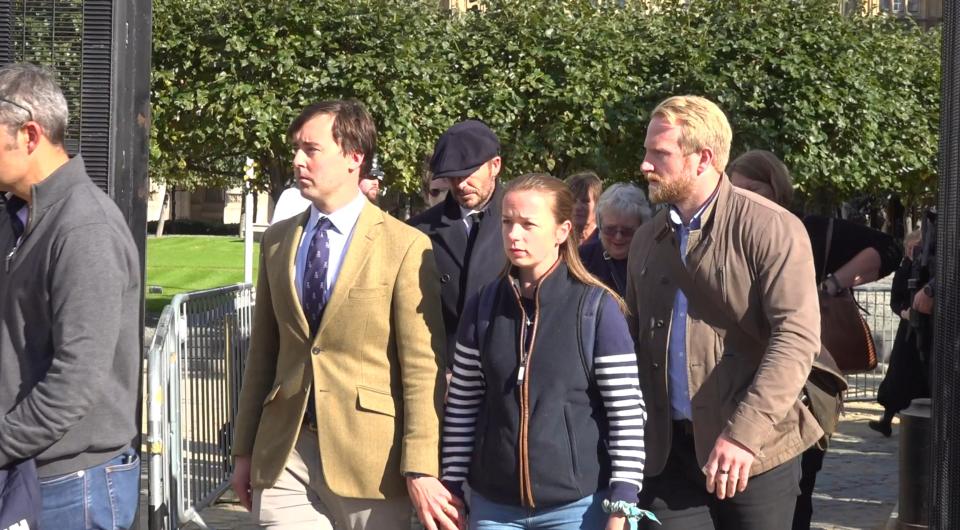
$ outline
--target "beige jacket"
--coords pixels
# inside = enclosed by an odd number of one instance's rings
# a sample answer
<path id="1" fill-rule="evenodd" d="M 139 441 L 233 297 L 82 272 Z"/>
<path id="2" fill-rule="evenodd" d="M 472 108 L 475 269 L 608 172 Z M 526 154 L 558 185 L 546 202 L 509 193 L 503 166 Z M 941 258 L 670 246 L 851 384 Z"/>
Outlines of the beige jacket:
<path id="1" fill-rule="evenodd" d="M 687 323 L 687 367 L 697 459 L 704 466 L 718 436 L 723 433 L 750 449 L 756 456 L 750 475 L 765 472 L 803 452 L 823 435 L 815 419 L 798 399 L 819 347 L 820 317 L 812 253 L 807 233 L 797 216 L 758 195 L 733 187 L 724 175 L 714 204 L 702 217 L 702 229 L 690 232 L 686 268 L 691 288 L 685 290 L 689 303 Z M 647 473 L 655 476 L 664 469 L 671 445 L 672 421 L 668 390 L 667 349 L 674 296 L 685 275 L 676 236 L 665 209 L 637 231 L 630 250 L 626 300 L 632 314 L 627 318 L 636 343 L 641 383 L 649 414 L 646 431 Z"/>
<path id="2" fill-rule="evenodd" d="M 238 456 L 252 455 L 251 487 L 264 489 L 275 484 L 296 441 L 312 384 L 317 409 L 319 452 L 328 487 L 342 497 L 381 499 L 406 495 L 404 471 L 438 476 L 440 419 L 443 390 L 444 327 L 440 310 L 440 284 L 429 238 L 366 203 L 357 223 L 317 333 L 312 339 L 295 286 L 293 261 L 309 211 L 271 226 L 263 236 L 252 336 L 242 386 L 233 453 Z"/>

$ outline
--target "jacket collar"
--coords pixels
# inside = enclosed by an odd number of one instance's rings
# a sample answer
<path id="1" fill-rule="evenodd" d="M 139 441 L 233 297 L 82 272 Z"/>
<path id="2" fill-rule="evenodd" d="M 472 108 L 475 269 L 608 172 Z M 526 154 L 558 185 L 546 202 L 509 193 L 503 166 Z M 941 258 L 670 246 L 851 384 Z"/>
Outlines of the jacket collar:
<path id="1" fill-rule="evenodd" d="M 452 193 L 448 193 L 443 204 L 442 219 L 448 224 L 453 224 L 452 221 L 462 221 L 464 210 L 456 200 Z M 504 186 L 497 181 L 491 198 L 482 210 L 486 215 L 499 214 L 501 207 L 504 190 Z"/>
<path id="2" fill-rule="evenodd" d="M 703 211 L 698 213 L 700 224 L 700 229 L 706 238 L 713 227 L 718 221 L 722 224 L 725 220 L 729 209 L 727 206 L 733 187 L 725 173 L 721 177 L 715 194 L 715 198 L 707 202 Z M 660 211 L 651 222 L 655 227 L 654 237 L 657 243 L 661 243 L 666 237 L 674 232 L 677 226 L 672 218 L 673 206 L 669 206 Z"/>
<path id="3" fill-rule="evenodd" d="M 461 267 L 465 265 L 464 260 L 467 250 L 468 237 L 462 218 L 462 212 L 459 204 L 450 192 L 442 204 L 442 214 L 436 231 L 449 250 L 452 259 Z M 485 209 L 485 219 L 495 218 L 493 222 L 485 222 L 481 224 L 481 237 L 494 226 L 499 230 L 502 198 L 504 193 L 503 186 L 498 182 L 495 187 L 493 194 Z"/>
<path id="4" fill-rule="evenodd" d="M 567 287 L 575 281 L 571 276 L 565 261 L 560 258 L 555 265 L 543 276 L 535 292 L 535 296 L 540 306 L 547 305 L 556 302 L 566 303 L 569 292 Z M 516 267 L 511 266 L 508 275 L 508 279 L 519 296 L 520 290 L 520 285 Z"/>
<path id="5" fill-rule="evenodd" d="M 356 284 L 356 280 L 372 253 L 371 249 L 375 242 L 380 236 L 385 219 L 383 211 L 365 199 L 362 202 L 362 208 L 353 230 L 349 245 L 345 250 L 342 266 L 332 290 L 316 335 L 314 339 L 321 336 L 332 318 L 347 299 L 349 290 Z M 308 328 L 303 331 L 308 332 Z"/>
<path id="6" fill-rule="evenodd" d="M 31 203 L 29 207 L 29 222 L 27 223 L 25 235 L 29 233 L 50 208 L 70 194 L 73 188 L 77 185 L 91 183 L 81 155 L 76 155 L 70 159 L 44 179 L 31 187 Z"/>
<path id="7" fill-rule="evenodd" d="M 721 183 L 723 179 L 722 174 L 715 188 L 708 198 L 704 202 L 693 215 L 690 221 L 687 225 L 690 229 L 699 230 L 709 219 L 714 209 L 719 192 Z M 671 204 L 668 208 L 668 219 L 676 229 L 683 225 L 681 213 L 677 207 Z"/>

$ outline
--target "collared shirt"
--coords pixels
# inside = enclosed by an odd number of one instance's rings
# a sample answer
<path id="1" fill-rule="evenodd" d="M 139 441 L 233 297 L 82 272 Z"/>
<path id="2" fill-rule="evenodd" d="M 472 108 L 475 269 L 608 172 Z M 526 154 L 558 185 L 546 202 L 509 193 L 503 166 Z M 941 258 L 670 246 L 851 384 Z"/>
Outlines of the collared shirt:
<path id="1" fill-rule="evenodd" d="M 673 420 L 692 420 L 692 411 L 689 388 L 687 345 L 686 337 L 687 327 L 688 301 L 682 289 L 677 288 L 673 308 L 668 347 L 668 389 Z M 702 224 L 702 219 L 710 206 L 714 203 L 719 189 L 719 184 L 717 188 L 692 217 L 688 224 L 684 224 L 677 208 L 671 205 L 668 218 L 678 236 L 680 256 L 686 266 L 687 246 L 691 231 L 700 231 Z"/>
<path id="2" fill-rule="evenodd" d="M 465 228 L 466 233 L 469 235 L 471 228 L 471 221 L 470 216 L 481 212 L 485 212 L 489 207 L 491 198 L 482 208 L 477 210 L 469 209 L 460 206 L 461 216 L 462 222 Z"/>
<path id="3" fill-rule="evenodd" d="M 25 228 L 27 223 L 29 214 L 29 205 L 25 204 L 15 213 Z M 19 246 L 22 241 L 23 235 L 22 233 L 17 240 L 16 245 Z M 5 196 L 8 201 L 12 197 L 13 193 L 7 193 Z"/>
<path id="4" fill-rule="evenodd" d="M 328 218 L 334 227 L 328 231 L 329 251 L 329 263 L 326 275 L 326 292 L 328 299 L 336 281 L 344 257 L 351 241 L 353 230 L 367 200 L 358 190 L 356 197 L 348 204 L 336 211 L 329 214 L 323 214 L 314 205 L 310 205 L 310 214 L 297 251 L 295 262 L 295 277 L 297 292 L 302 303 L 303 296 L 303 279 L 307 253 L 321 216 Z"/>

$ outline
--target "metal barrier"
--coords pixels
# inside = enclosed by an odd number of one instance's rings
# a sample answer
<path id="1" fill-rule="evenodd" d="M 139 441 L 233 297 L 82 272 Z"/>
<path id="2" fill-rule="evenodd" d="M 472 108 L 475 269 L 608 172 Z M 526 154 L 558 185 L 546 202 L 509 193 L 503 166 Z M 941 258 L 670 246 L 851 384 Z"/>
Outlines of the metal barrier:
<path id="1" fill-rule="evenodd" d="M 173 530 L 191 522 L 204 529 L 208 528 L 198 512 L 211 504 L 227 490 L 232 469 L 230 454 L 234 418 L 236 414 L 245 353 L 250 336 L 254 291 L 249 283 L 177 295 L 163 313 L 148 355 L 148 447 L 150 455 L 149 530 Z"/>
<path id="2" fill-rule="evenodd" d="M 845 401 L 867 401 L 876 399 L 878 387 L 886 372 L 888 359 L 895 340 L 896 332 L 899 325 L 900 317 L 894 314 L 890 307 L 890 286 L 888 282 L 876 282 L 854 288 L 854 294 L 857 301 L 865 310 L 864 316 L 873 334 L 877 350 L 878 366 L 871 372 L 852 374 L 847 375 L 848 389 L 845 395 Z"/>

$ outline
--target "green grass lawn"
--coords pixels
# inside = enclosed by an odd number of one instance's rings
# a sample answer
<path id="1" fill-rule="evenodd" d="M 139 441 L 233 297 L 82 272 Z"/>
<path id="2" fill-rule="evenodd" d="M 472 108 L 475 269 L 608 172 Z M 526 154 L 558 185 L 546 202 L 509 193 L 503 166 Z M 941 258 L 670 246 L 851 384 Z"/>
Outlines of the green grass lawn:
<path id="1" fill-rule="evenodd" d="M 159 314 L 175 294 L 206 289 L 243 282 L 243 240 L 234 237 L 212 236 L 174 236 L 152 237 L 147 238 L 146 285 L 146 312 Z M 254 244 L 254 279 L 259 263 L 259 244 Z M 149 292 L 149 287 L 162 287 L 162 294 Z"/>

